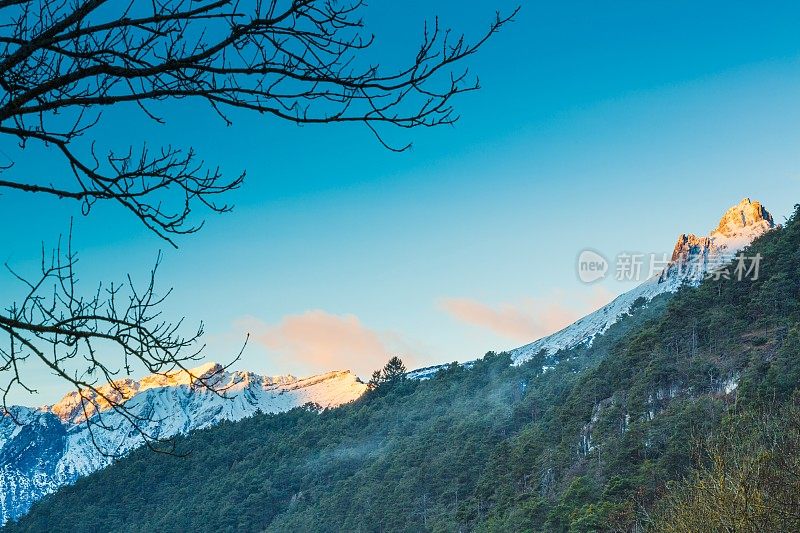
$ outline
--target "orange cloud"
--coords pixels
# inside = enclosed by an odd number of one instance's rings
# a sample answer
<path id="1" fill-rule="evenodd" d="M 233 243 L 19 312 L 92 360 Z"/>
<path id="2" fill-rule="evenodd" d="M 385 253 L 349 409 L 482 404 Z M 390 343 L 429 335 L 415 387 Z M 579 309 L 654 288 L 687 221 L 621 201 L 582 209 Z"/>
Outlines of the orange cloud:
<path id="1" fill-rule="evenodd" d="M 500 336 L 521 342 L 529 342 L 553 333 L 572 323 L 609 302 L 612 296 L 608 290 L 601 287 L 596 287 L 591 294 L 572 299 L 560 291 L 556 291 L 549 299 L 540 301 L 528 298 L 519 303 L 503 303 L 493 306 L 470 298 L 443 298 L 439 300 L 439 306 L 458 321 L 489 330 Z"/>
<path id="2" fill-rule="evenodd" d="M 400 355 L 410 368 L 414 358 L 409 346 L 395 333 L 374 331 L 368 328 L 354 314 L 334 315 L 321 310 L 310 310 L 301 314 L 285 316 L 278 324 L 268 324 L 253 317 L 247 317 L 237 321 L 237 326 L 250 333 L 252 341 L 274 354 L 287 359 L 291 366 L 310 373 L 324 372 L 337 369 L 349 369 L 362 376 L 367 376 L 375 369 L 383 365 L 391 355 Z"/>

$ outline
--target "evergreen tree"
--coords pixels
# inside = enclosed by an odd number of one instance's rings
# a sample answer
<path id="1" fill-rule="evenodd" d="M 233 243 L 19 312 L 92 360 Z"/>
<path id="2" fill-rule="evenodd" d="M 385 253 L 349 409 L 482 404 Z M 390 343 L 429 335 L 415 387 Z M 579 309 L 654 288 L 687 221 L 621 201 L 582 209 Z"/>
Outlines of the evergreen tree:
<path id="1" fill-rule="evenodd" d="M 368 383 L 369 388 L 372 390 L 376 389 L 383 381 L 382 376 L 381 370 L 379 369 L 373 372 L 370 380 Z"/>
<path id="2" fill-rule="evenodd" d="M 368 384 L 369 388 L 373 390 L 386 383 L 395 383 L 405 379 L 407 370 L 404 364 L 400 358 L 394 355 L 384 366 L 383 369 L 379 369 L 374 371 Z"/>
<path id="3" fill-rule="evenodd" d="M 405 377 L 407 371 L 405 365 L 399 357 L 393 356 L 383 368 L 383 381 L 391 383 L 403 380 Z"/>
<path id="4" fill-rule="evenodd" d="M 797 531 L 800 464 L 800 220 L 799 215 L 756 241 L 747 254 L 763 254 L 765 268 L 759 280 L 710 279 L 672 295 L 661 295 L 615 323 L 591 342 L 556 354 L 540 353 L 525 364 L 513 365 L 510 355 L 491 353 L 464 366 L 453 365 L 422 380 L 408 379 L 398 357 L 375 372 L 370 383 L 379 390 L 335 410 L 297 409 L 287 413 L 262 415 L 196 432 L 179 439 L 180 456 L 154 455 L 145 447 L 41 501 L 9 531 L 47 531 L 71 528 L 124 531 L 199 530 L 331 531 L 331 523 L 340 531 L 519 531 L 568 533 L 595 531 L 714 531 L 734 527 L 739 531 Z"/>

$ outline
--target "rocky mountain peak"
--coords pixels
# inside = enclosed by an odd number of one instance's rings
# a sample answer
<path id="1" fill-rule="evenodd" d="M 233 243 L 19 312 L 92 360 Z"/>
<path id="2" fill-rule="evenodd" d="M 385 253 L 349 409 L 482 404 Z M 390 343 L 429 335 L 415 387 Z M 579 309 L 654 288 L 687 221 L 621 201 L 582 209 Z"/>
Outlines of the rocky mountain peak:
<path id="1" fill-rule="evenodd" d="M 694 234 L 682 234 L 679 238 L 673 250 L 671 258 L 671 263 L 680 262 L 686 262 L 692 257 L 696 256 L 699 252 L 708 248 L 711 242 L 711 238 L 707 236 L 698 236 Z"/>
<path id="2" fill-rule="evenodd" d="M 722 235 L 728 237 L 739 235 L 747 228 L 755 228 L 760 227 L 771 228 L 775 226 L 772 215 L 767 211 L 759 201 L 748 198 L 744 198 L 741 202 L 727 210 L 720 221 L 718 226 L 713 233 Z"/>
<path id="3" fill-rule="evenodd" d="M 681 275 L 701 279 L 709 269 L 723 264 L 732 259 L 734 254 L 771 229 L 775 227 L 773 217 L 759 201 L 746 198 L 726 211 L 715 230 L 709 236 L 699 236 L 692 234 L 683 234 L 679 237 L 672 254 L 670 267 L 661 274 L 662 282 L 668 276 L 673 274 L 676 269 L 681 271 Z"/>
<path id="4" fill-rule="evenodd" d="M 716 229 L 709 235 L 681 234 L 678 239 L 667 267 L 640 285 L 621 295 L 605 306 L 557 332 L 511 351 L 512 359 L 518 364 L 531 359 L 543 350 L 551 355 L 562 349 L 568 349 L 583 343 L 591 343 L 595 336 L 604 332 L 621 317 L 627 314 L 636 301 L 642 299 L 648 301 L 660 294 L 674 292 L 684 284 L 697 285 L 712 271 L 723 266 L 734 258 L 737 253 L 775 226 L 772 216 L 760 202 L 746 198 L 727 210 Z"/>

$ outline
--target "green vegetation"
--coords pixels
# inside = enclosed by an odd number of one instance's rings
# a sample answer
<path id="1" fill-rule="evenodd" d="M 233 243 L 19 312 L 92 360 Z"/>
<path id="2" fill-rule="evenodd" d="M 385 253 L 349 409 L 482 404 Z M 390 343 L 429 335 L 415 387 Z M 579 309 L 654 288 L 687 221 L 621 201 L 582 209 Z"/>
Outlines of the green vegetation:
<path id="1" fill-rule="evenodd" d="M 793 405 L 786 406 L 773 413 L 745 413 L 727 420 L 723 429 L 708 442 L 700 458 L 700 466 L 686 484 L 673 484 L 658 508 L 652 523 L 652 530 L 667 533 L 690 531 L 793 532 L 800 531 L 800 410 L 798 397 Z"/>
<path id="2" fill-rule="evenodd" d="M 382 386 L 394 384 L 405 380 L 407 371 L 406 367 L 399 357 L 393 356 L 386 364 L 383 368 L 374 371 L 369 382 L 370 389 L 374 390 Z"/>
<path id="3" fill-rule="evenodd" d="M 661 296 L 614 325 L 591 345 L 548 357 L 543 352 L 520 367 L 511 366 L 508 355 L 491 353 L 469 366 L 451 365 L 428 381 L 393 379 L 390 387 L 381 386 L 385 368 L 372 391 L 350 406 L 318 413 L 311 407 L 279 415 L 263 415 L 193 433 L 178 442 L 186 457 L 155 455 L 143 449 L 41 502 L 11 530 L 94 530 L 441 531 L 628 531 L 635 525 L 660 531 L 667 522 L 691 527 L 675 518 L 714 511 L 713 498 L 736 502 L 741 491 L 720 495 L 704 488 L 757 451 L 764 463 L 748 463 L 748 472 L 763 464 L 766 478 L 748 477 L 742 484 L 756 488 L 764 501 L 787 493 L 760 486 L 765 479 L 773 480 L 786 462 L 769 462 L 791 448 L 791 438 L 778 439 L 784 448 L 769 448 L 763 435 L 790 435 L 787 425 L 752 424 L 765 411 L 789 410 L 800 383 L 800 224 L 796 214 L 783 228 L 763 236 L 746 253 L 763 255 L 759 279 L 706 280 L 699 288 L 684 288 L 670 299 Z M 722 446 L 708 436 L 731 430 L 753 438 L 727 439 L 742 446 Z M 761 530 L 797 530 L 787 516 L 765 524 Z"/>

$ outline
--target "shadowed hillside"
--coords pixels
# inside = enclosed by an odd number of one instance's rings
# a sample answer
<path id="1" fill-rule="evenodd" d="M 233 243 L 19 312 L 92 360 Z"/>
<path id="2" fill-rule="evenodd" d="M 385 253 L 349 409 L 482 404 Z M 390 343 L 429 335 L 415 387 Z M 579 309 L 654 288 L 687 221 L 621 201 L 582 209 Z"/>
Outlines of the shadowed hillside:
<path id="1" fill-rule="evenodd" d="M 698 465 L 698 448 L 707 436 L 738 418 L 787 404 L 800 383 L 800 223 L 796 214 L 786 225 L 759 238 L 745 253 L 762 255 L 758 279 L 712 279 L 636 308 L 592 344 L 549 356 L 542 352 L 521 366 L 511 366 L 508 354 L 489 354 L 469 367 L 452 365 L 428 381 L 400 380 L 382 385 L 347 407 L 318 413 L 311 407 L 276 415 L 262 415 L 190 434 L 178 443 L 185 457 L 158 456 L 142 450 L 35 505 L 30 514 L 8 530 L 166 530 L 377 531 L 570 531 L 625 530 L 649 524 L 646 512 L 663 499 L 670 481 L 679 481 Z"/>

